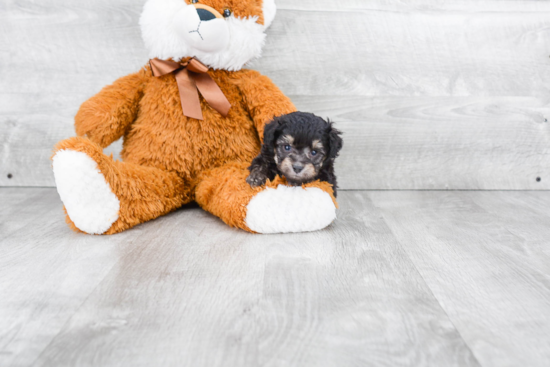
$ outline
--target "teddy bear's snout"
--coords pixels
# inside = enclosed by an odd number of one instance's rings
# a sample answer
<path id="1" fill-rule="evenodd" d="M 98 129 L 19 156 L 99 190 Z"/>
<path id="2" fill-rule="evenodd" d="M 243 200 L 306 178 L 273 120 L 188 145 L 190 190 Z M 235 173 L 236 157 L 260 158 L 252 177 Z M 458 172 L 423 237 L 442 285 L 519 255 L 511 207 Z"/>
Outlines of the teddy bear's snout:
<path id="1" fill-rule="evenodd" d="M 174 18 L 175 26 L 180 36 L 184 38 L 187 44 L 197 50 L 203 52 L 219 52 L 225 50 L 229 42 L 229 31 L 228 24 L 221 14 L 215 9 L 205 5 L 198 4 L 189 5 L 182 9 Z"/>

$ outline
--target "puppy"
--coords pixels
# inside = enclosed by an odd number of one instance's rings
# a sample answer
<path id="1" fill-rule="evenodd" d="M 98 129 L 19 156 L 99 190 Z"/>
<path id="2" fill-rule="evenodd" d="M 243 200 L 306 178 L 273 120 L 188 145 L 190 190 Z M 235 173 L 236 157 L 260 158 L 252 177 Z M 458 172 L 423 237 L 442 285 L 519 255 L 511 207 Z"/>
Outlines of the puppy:
<path id="1" fill-rule="evenodd" d="M 334 161 L 343 146 L 343 141 L 340 136 L 341 132 L 333 128 L 333 124 L 309 113 L 297 112 L 278 117 L 265 126 L 263 146 L 260 153 L 253 161 L 249 168 L 250 174 L 246 180 L 250 186 L 255 187 L 265 184 L 267 179 L 273 180 L 277 174 L 286 177 L 289 184 L 296 186 L 317 180 L 325 181 L 333 185 L 335 198 L 337 194 L 337 181 L 334 171 Z"/>

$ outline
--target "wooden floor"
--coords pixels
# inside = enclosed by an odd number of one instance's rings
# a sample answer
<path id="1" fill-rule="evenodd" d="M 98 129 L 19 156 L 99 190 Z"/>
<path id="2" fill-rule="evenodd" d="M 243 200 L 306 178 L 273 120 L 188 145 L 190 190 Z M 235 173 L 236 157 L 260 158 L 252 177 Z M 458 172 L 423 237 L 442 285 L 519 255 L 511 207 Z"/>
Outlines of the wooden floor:
<path id="1" fill-rule="evenodd" d="M 261 236 L 233 230 L 197 207 L 190 207 L 116 236 L 96 237 L 72 233 L 64 223 L 60 202 L 55 189 L 0 189 L 0 332 L 0 366 L 302 366 L 550 366 L 550 192 L 341 191 L 339 220 L 325 231 L 308 234 Z"/>

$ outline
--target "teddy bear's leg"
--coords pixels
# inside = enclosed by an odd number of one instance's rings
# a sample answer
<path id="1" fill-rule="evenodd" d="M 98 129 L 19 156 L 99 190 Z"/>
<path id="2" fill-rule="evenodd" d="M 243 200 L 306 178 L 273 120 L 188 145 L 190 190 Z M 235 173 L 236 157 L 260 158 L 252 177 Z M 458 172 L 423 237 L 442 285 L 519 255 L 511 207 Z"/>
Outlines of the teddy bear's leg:
<path id="1" fill-rule="evenodd" d="M 251 188 L 246 182 L 248 164 L 242 163 L 232 163 L 203 173 L 196 188 L 195 199 L 202 208 L 219 217 L 230 226 L 237 227 L 250 232 L 263 233 L 283 233 L 317 231 L 324 228 L 331 224 L 336 218 L 336 203 L 331 186 L 324 182 L 316 182 L 299 187 L 290 187 L 282 184 L 280 178 L 268 183 L 265 187 Z"/>
<path id="2" fill-rule="evenodd" d="M 59 194 L 64 204 L 67 215 L 67 221 L 73 229 L 90 234 L 114 234 L 173 211 L 191 200 L 191 190 L 177 174 L 163 171 L 156 168 L 115 161 L 110 157 L 103 154 L 101 147 L 85 138 L 76 137 L 61 142 L 56 145 L 54 156 L 52 157 L 54 174 Z"/>

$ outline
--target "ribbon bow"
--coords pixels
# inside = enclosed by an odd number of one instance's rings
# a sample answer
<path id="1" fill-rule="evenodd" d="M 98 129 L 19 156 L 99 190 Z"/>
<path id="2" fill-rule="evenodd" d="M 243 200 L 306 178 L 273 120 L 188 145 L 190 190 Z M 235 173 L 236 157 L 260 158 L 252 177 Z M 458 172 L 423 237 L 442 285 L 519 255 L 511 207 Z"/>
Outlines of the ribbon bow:
<path id="1" fill-rule="evenodd" d="M 209 105 L 225 117 L 228 115 L 231 105 L 216 82 L 207 73 L 209 68 L 194 58 L 182 63 L 166 60 L 160 60 L 155 58 L 150 60 L 150 65 L 154 76 L 159 77 L 173 73 L 176 79 L 179 91 L 182 108 L 185 116 L 199 120 L 203 120 L 198 91 L 200 92 Z"/>

